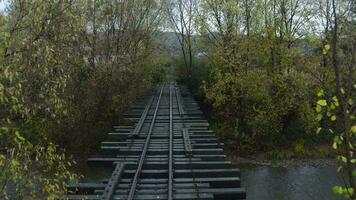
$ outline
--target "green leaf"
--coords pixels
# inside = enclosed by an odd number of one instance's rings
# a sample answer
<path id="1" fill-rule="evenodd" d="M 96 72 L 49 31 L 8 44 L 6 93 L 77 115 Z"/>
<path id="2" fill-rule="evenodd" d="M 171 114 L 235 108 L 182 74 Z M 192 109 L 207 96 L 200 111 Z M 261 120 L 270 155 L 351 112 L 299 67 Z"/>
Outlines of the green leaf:
<path id="1" fill-rule="evenodd" d="M 316 44 L 319 42 L 318 38 L 314 36 L 309 36 L 308 39 L 309 43 Z"/>
<path id="2" fill-rule="evenodd" d="M 347 163 L 347 158 L 344 156 L 337 156 L 337 158 L 338 160 L 343 162 L 346 163 Z"/>
<path id="3" fill-rule="evenodd" d="M 343 140 L 344 139 L 340 136 L 335 136 L 334 138 L 334 142 L 338 144 L 341 144 Z"/>
<path id="4" fill-rule="evenodd" d="M 331 121 L 335 121 L 336 120 L 336 116 L 334 115 L 331 116 Z"/>
<path id="5" fill-rule="evenodd" d="M 331 117 L 331 112 L 328 111 L 326 114 L 328 117 Z"/>
<path id="6" fill-rule="evenodd" d="M 334 186 L 332 190 L 333 190 L 334 193 L 339 195 L 342 194 L 343 194 L 343 188 L 339 186 Z"/>
<path id="7" fill-rule="evenodd" d="M 336 142 L 334 142 L 332 146 L 334 148 L 332 149 L 337 149 L 338 147 Z"/>
<path id="8" fill-rule="evenodd" d="M 319 113 L 321 112 L 322 108 L 320 105 L 317 105 L 316 108 L 316 112 Z"/>
<path id="9" fill-rule="evenodd" d="M 330 49 L 330 45 L 328 44 L 326 44 L 323 49 L 323 53 L 324 55 L 328 53 Z"/>
<path id="10" fill-rule="evenodd" d="M 318 105 L 323 106 L 327 106 L 327 104 L 326 100 L 322 100 L 324 99 L 320 100 L 317 102 Z"/>
<path id="11" fill-rule="evenodd" d="M 317 120 L 320 121 L 322 120 L 323 116 L 320 114 L 317 115 Z"/>
<path id="12" fill-rule="evenodd" d="M 346 190 L 348 190 L 348 193 L 351 197 L 354 193 L 354 189 L 350 187 Z"/>
<path id="13" fill-rule="evenodd" d="M 351 131 L 352 133 L 356 133 L 356 125 L 354 125 L 353 127 L 352 125 Z"/>
<path id="14" fill-rule="evenodd" d="M 333 96 L 332 98 L 336 103 L 338 100 L 337 96 Z"/>
<path id="15" fill-rule="evenodd" d="M 14 159 L 12 160 L 11 161 L 12 166 L 14 166 L 15 167 L 20 165 L 19 161 Z"/>
<path id="16" fill-rule="evenodd" d="M 337 172 L 340 173 L 342 171 L 343 167 L 341 166 L 340 165 L 337 169 Z"/>
<path id="17" fill-rule="evenodd" d="M 4 155 L 0 155 L 0 166 L 3 166 L 5 162 L 6 158 Z"/>
<path id="18" fill-rule="evenodd" d="M 348 102 L 349 105 L 353 105 L 353 100 L 351 99 L 349 99 Z"/>
<path id="19" fill-rule="evenodd" d="M 25 140 L 24 136 L 23 138 L 17 130 L 15 133 L 17 139 L 21 140 L 19 141 L 24 141 Z"/>
<path id="20" fill-rule="evenodd" d="M 336 107 L 334 103 L 331 103 L 330 108 L 331 110 L 335 110 L 336 108 Z"/>
<path id="21" fill-rule="evenodd" d="M 316 132 L 318 135 L 322 129 L 322 128 L 319 127 Z"/>
<path id="22" fill-rule="evenodd" d="M 317 94 L 318 97 L 320 97 L 324 96 L 324 91 L 323 90 L 319 90 L 319 92 Z"/>

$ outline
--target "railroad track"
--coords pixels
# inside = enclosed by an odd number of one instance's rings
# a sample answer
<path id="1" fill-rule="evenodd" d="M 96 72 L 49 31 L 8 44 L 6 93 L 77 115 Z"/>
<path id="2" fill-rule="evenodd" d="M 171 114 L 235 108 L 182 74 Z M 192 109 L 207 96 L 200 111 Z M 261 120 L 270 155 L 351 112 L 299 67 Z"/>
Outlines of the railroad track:
<path id="1" fill-rule="evenodd" d="M 98 167 L 109 167 L 113 169 L 111 177 L 99 183 L 83 183 L 71 185 L 66 199 L 89 199 L 106 200 L 117 199 L 138 200 L 177 199 L 182 200 L 203 199 L 208 200 L 219 199 L 223 200 L 238 199 L 246 199 L 245 189 L 240 187 L 240 170 L 231 168 L 231 163 L 225 160 L 222 148 L 223 144 L 219 142 L 215 135 L 208 127 L 208 122 L 202 118 L 202 113 L 186 88 L 180 87 L 173 81 L 160 87 L 153 95 L 142 98 L 132 111 L 125 114 L 125 118 L 135 122 L 135 126 L 115 126 L 113 132 L 109 134 L 110 140 L 101 143 L 102 156 L 88 159 L 88 165 Z"/>

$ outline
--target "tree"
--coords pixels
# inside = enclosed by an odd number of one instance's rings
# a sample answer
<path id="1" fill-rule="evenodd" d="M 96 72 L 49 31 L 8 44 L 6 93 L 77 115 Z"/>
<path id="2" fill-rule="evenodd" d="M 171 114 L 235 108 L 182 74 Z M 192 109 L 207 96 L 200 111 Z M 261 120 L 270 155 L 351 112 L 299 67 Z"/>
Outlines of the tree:
<path id="1" fill-rule="evenodd" d="M 355 71 L 356 67 L 355 62 L 356 57 L 355 20 L 356 13 L 352 9 L 355 5 L 355 1 L 348 1 L 348 4 L 344 5 L 333 0 L 331 2 L 331 10 L 330 19 L 325 19 L 330 22 L 332 30 L 331 36 L 328 44 L 324 46 L 331 45 L 331 61 L 330 66 L 333 72 L 334 78 L 334 90 L 335 96 L 327 104 L 327 100 L 323 99 L 319 100 L 317 109 L 320 113 L 322 107 L 326 107 L 326 111 L 331 121 L 335 121 L 337 124 L 336 134 L 333 145 L 334 149 L 339 149 L 339 153 L 338 160 L 341 160 L 342 166 L 337 170 L 346 172 L 346 181 L 344 178 L 344 187 L 338 186 L 334 187 L 334 192 L 345 196 L 351 199 L 355 199 L 355 175 L 356 177 L 355 165 L 356 161 L 355 156 L 355 140 L 356 126 L 352 124 L 355 123 L 355 117 L 356 111 L 353 101 L 355 98 L 356 85 L 355 84 Z M 324 97 L 323 92 L 320 92 L 319 96 Z M 319 118 L 321 120 L 321 114 Z"/>
<path id="2" fill-rule="evenodd" d="M 73 29 L 77 21 L 72 16 L 72 6 L 70 1 L 30 1 L 15 0 L 10 2 L 10 8 L 5 24 L 1 27 L 5 42 L 2 45 L 0 84 L 1 92 L 0 105 L 1 109 L 0 118 L 0 168 L 1 172 L 0 179 L 0 199 L 19 199 L 23 198 L 36 199 L 45 197 L 49 199 L 59 198 L 66 189 L 68 181 L 77 177 L 67 169 L 72 163 L 49 139 L 48 131 L 42 126 L 56 124 L 65 115 L 66 107 L 65 97 L 63 97 L 65 85 L 69 82 L 66 66 L 77 55 L 72 45 L 75 44 Z"/>
<path id="3" fill-rule="evenodd" d="M 118 121 L 119 117 L 137 97 L 142 95 L 153 83 L 155 77 L 162 77 L 162 72 L 156 65 L 161 64 L 150 57 L 156 50 L 153 38 L 158 29 L 162 9 L 158 0 L 138 1 L 124 0 L 110 1 L 32 0 L 13 0 L 8 2 L 9 6 L 6 16 L 2 16 L 0 26 L 1 31 L 0 40 L 0 195 L 0 199 L 58 199 L 66 191 L 68 182 L 78 177 L 68 169 L 74 163 L 65 155 L 77 153 L 76 151 L 87 152 L 94 146 L 107 128 Z"/>
<path id="4" fill-rule="evenodd" d="M 185 74 L 189 79 L 192 75 L 193 59 L 193 43 L 194 25 L 194 21 L 197 15 L 196 14 L 199 2 L 199 1 L 190 0 L 186 1 L 182 0 L 172 0 L 167 10 L 172 27 L 177 37 L 181 47 L 181 50 L 185 67 Z"/>

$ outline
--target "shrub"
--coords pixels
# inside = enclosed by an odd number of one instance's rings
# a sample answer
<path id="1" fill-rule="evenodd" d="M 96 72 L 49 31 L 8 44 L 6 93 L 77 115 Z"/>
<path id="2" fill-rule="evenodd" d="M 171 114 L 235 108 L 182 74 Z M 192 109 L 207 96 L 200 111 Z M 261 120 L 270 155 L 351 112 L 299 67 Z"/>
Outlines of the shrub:
<path id="1" fill-rule="evenodd" d="M 309 100 L 307 89 L 309 80 L 304 74 L 291 71 L 278 74 L 272 76 L 262 69 L 255 69 L 234 73 L 222 73 L 218 71 L 213 72 L 214 80 L 211 84 L 206 86 L 206 95 L 216 110 L 217 118 L 225 121 L 227 126 L 237 134 L 241 139 L 252 138 L 255 142 L 248 142 L 252 144 L 256 144 L 262 149 L 271 149 L 277 146 L 289 145 L 288 139 L 293 138 L 297 132 L 301 137 L 305 137 L 312 131 L 316 124 Z"/>

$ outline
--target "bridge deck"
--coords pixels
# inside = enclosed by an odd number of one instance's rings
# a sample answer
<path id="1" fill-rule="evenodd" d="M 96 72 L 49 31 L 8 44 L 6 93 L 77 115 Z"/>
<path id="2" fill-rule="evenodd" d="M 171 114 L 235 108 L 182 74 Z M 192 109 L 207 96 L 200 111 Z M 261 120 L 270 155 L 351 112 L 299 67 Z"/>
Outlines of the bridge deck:
<path id="1" fill-rule="evenodd" d="M 111 167 L 113 171 L 110 178 L 99 183 L 83 183 L 72 185 L 66 199 L 98 199 L 102 200 L 117 199 L 140 200 L 175 199 L 179 200 L 202 199 L 209 200 L 218 199 L 225 200 L 246 198 L 245 189 L 240 187 L 240 170 L 231 168 L 231 163 L 225 160 L 222 148 L 223 144 L 219 142 L 215 135 L 208 127 L 208 122 L 202 118 L 202 114 L 197 104 L 186 89 L 178 86 L 174 81 L 162 86 L 151 96 L 143 97 L 130 113 L 125 114 L 125 118 L 134 122 L 136 126 L 115 126 L 113 132 L 109 133 L 110 140 L 101 143 L 102 156 L 90 158 L 87 163 L 91 166 Z"/>

